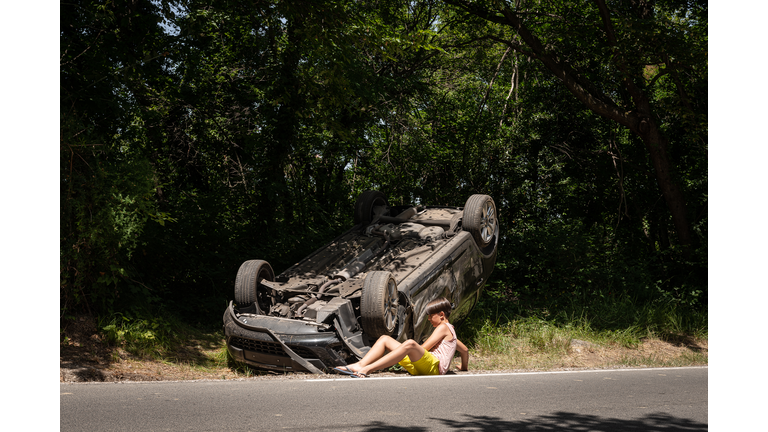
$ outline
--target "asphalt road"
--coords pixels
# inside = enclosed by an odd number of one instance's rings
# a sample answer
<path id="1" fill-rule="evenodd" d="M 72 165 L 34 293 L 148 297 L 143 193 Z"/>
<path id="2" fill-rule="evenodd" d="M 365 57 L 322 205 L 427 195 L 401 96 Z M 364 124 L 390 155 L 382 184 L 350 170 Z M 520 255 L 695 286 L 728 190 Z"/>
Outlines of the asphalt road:
<path id="1" fill-rule="evenodd" d="M 439 377 L 333 378 L 306 380 L 288 379 L 270 380 L 60 384 L 60 431 L 252 431 L 279 430 L 388 431 L 466 430 L 481 431 L 539 431 L 562 430 L 595 431 L 706 431 L 708 427 L 708 367 L 680 368 L 443 376 Z"/>

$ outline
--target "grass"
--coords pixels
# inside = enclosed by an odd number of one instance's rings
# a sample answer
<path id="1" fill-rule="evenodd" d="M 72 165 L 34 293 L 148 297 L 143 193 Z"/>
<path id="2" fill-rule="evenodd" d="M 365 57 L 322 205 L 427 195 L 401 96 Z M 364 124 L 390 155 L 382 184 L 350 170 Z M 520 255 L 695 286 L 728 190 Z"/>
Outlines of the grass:
<path id="1" fill-rule="evenodd" d="M 118 361 L 125 352 L 136 360 L 151 360 L 170 365 L 182 365 L 190 370 L 211 368 L 215 369 L 227 367 L 229 361 L 226 350 L 222 350 L 223 336 L 222 331 L 205 331 L 185 323 L 172 317 L 160 317 L 148 319 L 127 317 L 120 314 L 116 314 L 98 323 L 98 327 L 106 343 L 118 349 L 113 352 L 113 360 Z"/>
<path id="2" fill-rule="evenodd" d="M 526 317 L 511 313 L 508 305 L 494 305 L 494 309 L 478 307 L 457 329 L 459 338 L 470 348 L 470 370 L 492 371 L 573 369 L 578 368 L 651 367 L 676 367 L 708 364 L 706 313 L 687 313 L 669 305 L 636 305 L 626 300 L 610 305 L 592 305 L 590 310 L 558 315 L 529 313 Z M 148 319 L 116 314 L 95 324 L 103 340 L 110 348 L 111 356 L 110 369 L 118 369 L 125 373 L 139 371 L 165 379 L 246 378 L 267 373 L 234 361 L 226 350 L 222 331 L 201 330 L 168 316 Z M 69 335 L 62 335 L 61 344 L 71 344 Z"/>
<path id="3" fill-rule="evenodd" d="M 226 349 L 224 336 L 221 330 L 207 330 L 187 324 L 171 316 L 143 318 L 115 314 L 106 319 L 99 320 L 96 325 L 102 340 L 110 349 L 111 368 L 127 372 L 141 371 L 141 373 L 157 376 L 162 375 L 164 379 L 231 378 L 250 377 L 266 373 L 235 361 Z M 61 340 L 62 345 L 70 343 L 68 336 L 64 335 Z"/>
<path id="4" fill-rule="evenodd" d="M 639 305 L 626 298 L 607 304 L 595 304 L 576 313 L 555 315 L 531 313 L 527 316 L 511 315 L 512 305 L 495 303 L 494 308 L 478 308 L 458 330 L 460 338 L 470 347 L 471 367 L 494 370 L 539 370 L 571 368 L 630 367 L 652 367 L 706 365 L 708 361 L 707 334 L 707 313 L 682 310 L 671 303 L 663 303 Z"/>
<path id="5" fill-rule="evenodd" d="M 664 340 L 652 333 L 639 334 L 638 329 L 612 330 L 595 330 L 585 322 L 562 325 L 552 322 L 534 318 L 519 318 L 499 324 L 486 320 L 474 328 L 468 326 L 459 330 L 459 337 L 470 341 L 470 364 L 473 369 L 492 370 L 543 370 L 581 368 L 652 367 L 706 365 L 708 361 L 706 339 L 687 338 L 686 343 Z"/>

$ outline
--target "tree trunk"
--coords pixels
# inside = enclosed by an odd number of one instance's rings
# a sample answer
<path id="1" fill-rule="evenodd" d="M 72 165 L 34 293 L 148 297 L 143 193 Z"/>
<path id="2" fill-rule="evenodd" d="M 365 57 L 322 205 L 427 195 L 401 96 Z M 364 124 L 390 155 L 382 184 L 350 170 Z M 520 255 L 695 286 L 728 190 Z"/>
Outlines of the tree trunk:
<path id="1" fill-rule="evenodd" d="M 656 179 L 672 218 L 685 257 L 690 258 L 692 238 L 687 216 L 684 196 L 679 186 L 673 177 L 671 166 L 667 152 L 668 140 L 660 131 L 656 122 L 649 118 L 641 120 L 633 131 L 639 135 L 644 142 L 656 175 Z"/>

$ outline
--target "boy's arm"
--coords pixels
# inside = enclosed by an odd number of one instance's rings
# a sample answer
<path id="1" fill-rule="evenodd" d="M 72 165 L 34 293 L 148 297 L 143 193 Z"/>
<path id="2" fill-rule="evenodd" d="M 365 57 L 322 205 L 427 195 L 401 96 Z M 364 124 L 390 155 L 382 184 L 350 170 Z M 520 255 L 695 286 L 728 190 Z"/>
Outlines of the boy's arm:
<path id="1" fill-rule="evenodd" d="M 461 364 L 460 371 L 468 371 L 468 360 L 469 362 L 468 348 L 459 340 L 457 340 L 457 351 L 459 352 L 461 359 Z"/>
<path id="2" fill-rule="evenodd" d="M 421 345 L 424 350 L 429 351 L 434 347 L 440 343 L 440 341 L 444 339 L 447 334 L 450 334 L 447 325 L 442 324 L 437 327 L 430 337 Z"/>

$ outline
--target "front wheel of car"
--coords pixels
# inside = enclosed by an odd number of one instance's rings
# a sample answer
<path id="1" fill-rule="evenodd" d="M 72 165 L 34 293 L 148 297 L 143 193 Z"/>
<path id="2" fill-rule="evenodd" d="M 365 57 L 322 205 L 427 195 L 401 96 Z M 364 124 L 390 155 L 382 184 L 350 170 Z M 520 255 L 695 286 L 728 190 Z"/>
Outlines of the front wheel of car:
<path id="1" fill-rule="evenodd" d="M 238 305 L 246 305 L 255 304 L 259 313 L 264 314 L 268 313 L 271 304 L 271 300 L 264 288 L 259 286 L 262 280 L 273 281 L 275 280 L 274 272 L 269 263 L 263 260 L 247 260 L 240 267 L 237 274 L 235 284 L 235 300 Z"/>
<path id="2" fill-rule="evenodd" d="M 365 333 L 374 340 L 384 335 L 392 336 L 397 326 L 398 309 L 399 305 L 397 286 L 395 279 L 389 271 L 375 271 L 368 274 L 365 279 L 362 287 L 361 308 L 362 327 Z"/>
<path id="3" fill-rule="evenodd" d="M 471 196 L 467 201 L 464 208 L 462 226 L 465 229 L 472 235 L 481 250 L 492 244 L 497 235 L 498 225 L 498 221 L 495 204 L 492 198 L 487 195 L 477 194 Z"/>

